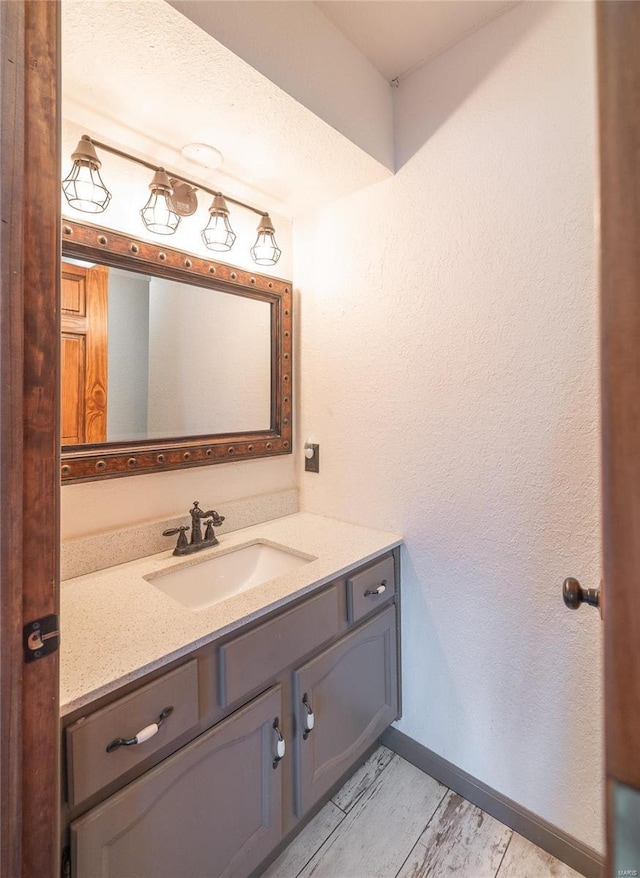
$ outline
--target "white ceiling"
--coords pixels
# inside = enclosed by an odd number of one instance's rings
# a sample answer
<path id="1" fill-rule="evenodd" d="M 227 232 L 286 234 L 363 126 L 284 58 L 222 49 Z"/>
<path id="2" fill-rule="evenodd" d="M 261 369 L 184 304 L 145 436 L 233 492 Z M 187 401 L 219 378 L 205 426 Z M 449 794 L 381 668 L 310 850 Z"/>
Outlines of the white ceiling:
<path id="1" fill-rule="evenodd" d="M 390 171 L 162 0 L 131 2 L 127 0 L 63 0 L 62 7 L 62 113 L 68 129 L 83 131 L 95 138 L 194 180 L 256 205 L 259 209 L 290 216 L 389 177 Z M 208 172 L 185 159 L 180 152 L 184 143 L 212 143 L 225 157 L 222 168 Z"/>
<path id="2" fill-rule="evenodd" d="M 281 215 L 292 216 L 387 178 L 392 172 L 324 118 L 305 107 L 281 87 L 162 0 L 91 0 L 62 0 L 62 57 L 63 115 L 72 138 L 78 130 L 207 185 Z M 332 1 L 306 4 L 324 23 L 326 15 L 345 35 L 388 80 L 404 73 L 514 5 L 504 0 L 416 0 Z M 221 169 L 207 173 L 180 156 L 180 147 L 189 142 L 207 142 L 218 148 L 226 159 Z M 339 79 L 322 81 L 331 101 L 341 101 L 348 84 Z M 367 122 L 361 112 L 354 115 L 360 125 Z"/>
<path id="3" fill-rule="evenodd" d="M 411 71 L 516 5 L 512 0 L 316 0 L 316 5 L 333 23 L 362 53 L 377 70 L 389 81 Z"/>

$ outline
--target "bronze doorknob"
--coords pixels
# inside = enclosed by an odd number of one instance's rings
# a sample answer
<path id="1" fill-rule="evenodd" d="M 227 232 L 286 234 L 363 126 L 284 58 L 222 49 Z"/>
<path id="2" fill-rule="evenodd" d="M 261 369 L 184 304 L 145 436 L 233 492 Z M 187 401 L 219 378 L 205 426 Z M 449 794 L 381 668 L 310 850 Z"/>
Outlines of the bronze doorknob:
<path id="1" fill-rule="evenodd" d="M 579 608 L 582 602 L 592 606 L 600 608 L 600 589 L 583 589 L 578 580 L 572 577 L 569 577 L 564 580 L 562 592 L 565 605 L 569 608 L 574 610 Z"/>

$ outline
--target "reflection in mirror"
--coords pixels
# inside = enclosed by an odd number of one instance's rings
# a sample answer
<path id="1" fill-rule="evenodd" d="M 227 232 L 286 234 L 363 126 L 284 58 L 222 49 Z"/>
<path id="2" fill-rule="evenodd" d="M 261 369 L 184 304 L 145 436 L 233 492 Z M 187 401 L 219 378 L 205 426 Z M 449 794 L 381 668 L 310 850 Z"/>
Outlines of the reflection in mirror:
<path id="1" fill-rule="evenodd" d="M 269 430 L 271 421 L 271 303 L 121 269 L 65 258 L 62 283 L 63 305 L 62 343 L 63 357 L 63 444 L 118 442 L 250 431 Z M 90 374 L 79 374 L 83 363 Z"/>
<path id="2" fill-rule="evenodd" d="M 153 438 L 171 436 L 237 432 L 269 429 L 271 412 L 270 307 L 268 303 L 196 287 L 188 287 L 180 282 L 151 278 L 149 288 L 149 389 L 147 436 Z"/>
<path id="3" fill-rule="evenodd" d="M 292 450 L 292 361 L 293 345 L 292 290 L 290 282 L 142 240 L 114 230 L 62 219 L 63 254 L 61 283 L 62 427 L 61 479 L 64 484 L 289 454 Z"/>

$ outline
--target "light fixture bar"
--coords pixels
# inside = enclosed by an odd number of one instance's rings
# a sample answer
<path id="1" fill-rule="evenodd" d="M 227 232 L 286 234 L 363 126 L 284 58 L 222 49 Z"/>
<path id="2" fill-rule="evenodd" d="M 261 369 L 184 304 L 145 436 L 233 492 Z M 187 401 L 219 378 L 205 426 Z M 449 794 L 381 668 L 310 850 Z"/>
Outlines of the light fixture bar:
<path id="1" fill-rule="evenodd" d="M 268 216 L 268 212 L 260 210 L 246 203 L 232 197 L 226 195 L 218 190 L 211 189 L 204 185 L 195 182 L 187 178 L 181 173 L 165 168 L 168 175 L 177 179 L 195 188 L 208 193 L 213 196 L 223 196 L 226 201 L 251 211 L 262 217 Z M 84 135 L 94 147 L 97 147 L 117 156 L 133 162 L 145 167 L 155 172 L 158 168 L 158 163 L 155 164 L 127 153 L 93 138 L 90 138 Z"/>

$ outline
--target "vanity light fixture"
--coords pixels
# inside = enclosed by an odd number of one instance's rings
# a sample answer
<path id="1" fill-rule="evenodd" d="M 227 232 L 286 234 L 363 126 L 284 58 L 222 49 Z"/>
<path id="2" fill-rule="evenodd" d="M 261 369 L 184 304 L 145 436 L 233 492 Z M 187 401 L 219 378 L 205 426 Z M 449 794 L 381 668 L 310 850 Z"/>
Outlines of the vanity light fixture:
<path id="1" fill-rule="evenodd" d="M 170 183 L 174 193 L 168 198 L 171 209 L 175 211 L 180 217 L 190 216 L 196 212 L 198 205 L 196 194 L 196 188 L 175 178 L 170 178 Z"/>
<path id="2" fill-rule="evenodd" d="M 174 191 L 168 176 L 163 168 L 158 168 L 149 186 L 151 194 L 145 206 L 141 209 L 140 213 L 144 224 L 148 230 L 156 234 L 169 235 L 175 232 L 180 222 L 180 215 L 173 209 L 171 201 Z"/>
<path id="3" fill-rule="evenodd" d="M 149 199 L 140 212 L 145 227 L 154 234 L 169 235 L 175 232 L 183 217 L 192 215 L 197 210 L 197 187 L 214 197 L 209 211 L 210 219 L 200 235 L 208 250 L 229 251 L 237 238 L 230 224 L 228 202 L 259 215 L 258 237 L 250 251 L 253 260 L 260 265 L 276 265 L 282 253 L 275 240 L 275 230 L 268 213 L 243 202 L 192 181 L 106 144 L 83 135 L 72 157 L 73 167 L 62 185 L 65 198 L 73 208 L 86 213 L 97 213 L 105 210 L 112 198 L 99 173 L 101 163 L 96 153 L 96 147 L 148 168 L 154 172 Z"/>
<path id="4" fill-rule="evenodd" d="M 86 213 L 98 213 L 105 210 L 111 199 L 111 194 L 103 183 L 99 171 L 101 163 L 97 155 L 93 144 L 87 135 L 82 136 L 72 156 L 72 168 L 62 185 L 65 196 L 72 207 Z"/>
<path id="5" fill-rule="evenodd" d="M 281 251 L 278 247 L 275 238 L 275 230 L 268 213 L 265 213 L 262 217 L 257 229 L 258 233 L 256 241 L 250 252 L 255 262 L 260 265 L 272 265 L 276 264 L 281 255 Z"/>
<path id="6" fill-rule="evenodd" d="M 229 211 L 224 198 L 222 195 L 215 195 L 211 206 L 209 209 L 210 218 L 208 224 L 202 232 L 202 238 L 205 245 L 208 249 L 221 252 L 230 250 L 235 241 L 236 236 L 231 227 L 229 220 Z"/>

